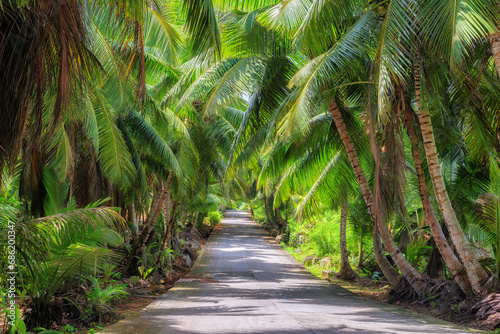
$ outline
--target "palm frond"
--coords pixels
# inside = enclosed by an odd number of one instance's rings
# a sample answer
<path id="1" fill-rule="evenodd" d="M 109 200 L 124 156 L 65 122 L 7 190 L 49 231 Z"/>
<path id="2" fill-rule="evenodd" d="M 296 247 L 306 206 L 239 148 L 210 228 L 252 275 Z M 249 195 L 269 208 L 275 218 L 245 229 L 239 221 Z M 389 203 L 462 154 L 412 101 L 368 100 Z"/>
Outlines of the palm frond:
<path id="1" fill-rule="evenodd" d="M 497 29 L 498 17 L 499 13 L 496 2 L 491 0 L 447 0 L 441 1 L 433 0 L 422 3 L 422 7 L 419 9 L 417 22 L 421 22 L 421 29 L 423 36 L 423 40 L 425 47 L 430 49 L 430 53 L 439 54 L 446 59 L 450 65 L 459 63 L 470 54 L 470 50 L 482 39 L 487 38 L 491 33 L 495 33 Z"/>

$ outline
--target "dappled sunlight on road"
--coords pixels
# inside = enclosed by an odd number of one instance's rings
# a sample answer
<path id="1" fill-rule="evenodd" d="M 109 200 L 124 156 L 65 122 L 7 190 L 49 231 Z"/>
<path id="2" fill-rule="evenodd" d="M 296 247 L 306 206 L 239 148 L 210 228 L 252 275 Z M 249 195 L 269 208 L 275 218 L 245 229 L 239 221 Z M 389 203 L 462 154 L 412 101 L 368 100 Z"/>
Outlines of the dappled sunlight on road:
<path id="1" fill-rule="evenodd" d="M 463 329 L 439 320 L 415 315 L 401 309 L 357 296 L 348 291 L 312 275 L 265 232 L 254 223 L 245 212 L 229 211 L 207 243 L 191 274 L 211 280 L 207 281 L 193 279 L 181 281 L 168 293 L 142 311 L 138 316 L 124 320 L 106 329 L 103 333 L 272 333 L 280 334 L 293 333 L 465 333 Z"/>

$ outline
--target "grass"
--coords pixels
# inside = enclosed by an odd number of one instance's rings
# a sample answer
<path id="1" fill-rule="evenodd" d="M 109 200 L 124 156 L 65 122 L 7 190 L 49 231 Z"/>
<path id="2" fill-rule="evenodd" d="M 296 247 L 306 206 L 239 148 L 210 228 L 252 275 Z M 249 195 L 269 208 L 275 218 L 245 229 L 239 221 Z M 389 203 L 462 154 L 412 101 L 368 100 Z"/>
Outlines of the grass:
<path id="1" fill-rule="evenodd" d="M 333 283 L 342 287 L 356 294 L 364 297 L 381 301 L 387 302 L 388 298 L 388 293 L 390 289 L 389 285 L 378 282 L 376 283 L 370 279 L 362 279 L 355 281 L 345 281 L 338 278 L 334 275 L 333 275 L 327 279 Z M 304 244 L 299 253 L 295 252 L 295 248 L 281 243 L 284 249 L 288 251 L 300 264 L 306 256 L 311 255 L 311 253 L 314 249 L 314 245 L 310 244 Z M 338 271 L 339 267 L 339 262 L 332 261 L 332 268 L 323 268 L 319 265 L 314 265 L 306 266 L 306 269 L 314 275 L 320 278 L 322 271 L 326 269 L 331 270 Z"/>
<path id="2" fill-rule="evenodd" d="M 290 246 L 287 246 L 283 243 L 281 243 L 282 247 L 290 253 L 298 262 L 302 263 L 303 260 L 306 256 L 311 255 L 311 245 L 307 248 L 304 247 L 304 249 L 301 248 L 301 252 L 297 253 L 295 252 L 295 248 Z M 320 278 L 321 278 L 321 272 L 324 269 L 317 265 L 313 265 L 315 266 L 308 266 L 306 267 L 311 273 Z"/>
<path id="3" fill-rule="evenodd" d="M 290 221 L 290 239 L 288 244 L 281 243 L 282 247 L 290 253 L 301 264 L 305 257 L 312 255 L 323 258 L 326 257 L 330 258 L 332 264 L 331 268 L 323 268 L 318 264 L 306 266 L 307 269 L 314 275 L 320 278 L 323 270 L 332 270 L 336 272 L 340 271 L 340 252 L 338 246 L 339 242 L 340 224 L 340 212 L 328 210 L 309 219 L 298 222 L 294 220 Z M 369 278 L 364 278 L 360 279 L 355 282 L 347 282 L 333 276 L 328 279 L 332 282 L 352 292 L 365 297 L 382 301 L 387 301 L 387 296 L 389 289 L 388 285 L 377 282 Z M 355 264 L 358 259 L 358 248 L 359 236 L 356 234 L 352 225 L 348 224 L 347 233 L 347 238 L 348 250 L 351 254 L 350 258 L 351 266 L 355 271 Z M 261 221 L 265 220 L 265 214 L 262 207 L 254 207 L 254 218 Z M 371 235 L 367 235 L 363 239 L 364 248 L 365 252 L 371 252 Z M 358 273 L 363 277 L 366 273 Z"/>

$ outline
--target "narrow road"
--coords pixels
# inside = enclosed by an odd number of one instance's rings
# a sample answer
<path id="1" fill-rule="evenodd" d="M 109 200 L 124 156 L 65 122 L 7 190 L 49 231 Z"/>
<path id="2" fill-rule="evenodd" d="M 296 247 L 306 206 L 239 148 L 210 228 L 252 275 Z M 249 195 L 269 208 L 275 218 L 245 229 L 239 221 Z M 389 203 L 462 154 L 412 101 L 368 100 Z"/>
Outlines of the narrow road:
<path id="1" fill-rule="evenodd" d="M 170 291 L 136 315 L 125 319 L 105 329 L 102 333 L 116 334 L 139 333 L 203 333 L 271 333 L 275 334 L 300 333 L 467 333 L 466 329 L 438 320 L 413 314 L 403 309 L 359 297 L 348 291 L 312 275 L 265 232 L 252 221 L 247 213 L 239 211 L 229 211 L 224 219 L 217 227 L 207 243 L 191 274 L 205 279 L 182 280 Z"/>

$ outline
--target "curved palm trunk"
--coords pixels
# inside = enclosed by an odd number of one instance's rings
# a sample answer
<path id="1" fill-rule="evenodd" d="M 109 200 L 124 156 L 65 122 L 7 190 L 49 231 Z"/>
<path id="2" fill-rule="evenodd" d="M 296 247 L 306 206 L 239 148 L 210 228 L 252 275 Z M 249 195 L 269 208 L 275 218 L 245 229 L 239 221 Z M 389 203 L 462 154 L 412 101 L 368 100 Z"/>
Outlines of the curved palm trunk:
<path id="1" fill-rule="evenodd" d="M 333 97 L 330 101 L 330 111 L 340 136 L 343 142 L 350 161 L 369 211 L 386 248 L 394 261 L 404 276 L 419 296 L 425 295 L 425 284 L 421 276 L 406 259 L 400 251 L 393 239 L 384 223 L 382 222 L 377 223 L 378 218 L 374 211 L 372 193 L 361 165 L 351 138 L 346 126 L 343 120 L 339 109 Z M 397 286 L 398 282 L 393 282 Z M 380 269 L 384 270 L 383 265 Z"/>
<path id="2" fill-rule="evenodd" d="M 372 194 L 362 168 L 356 151 L 335 100 L 332 98 L 330 101 L 330 112 L 334 120 L 335 124 L 343 142 L 350 161 L 367 207 L 374 223 L 373 234 L 373 252 L 378 265 L 382 271 L 384 275 L 395 289 L 399 288 L 401 280 L 401 276 L 397 270 L 390 264 L 385 255 L 378 232 L 376 215 L 374 215 Z"/>
<path id="3" fill-rule="evenodd" d="M 132 265 L 137 261 L 137 257 L 141 257 L 146 248 L 151 235 L 155 227 L 162 210 L 164 202 L 170 190 L 170 188 L 174 174 L 170 172 L 166 182 L 160 180 L 160 184 L 154 195 L 152 203 L 142 231 L 132 244 L 132 248 L 127 265 L 123 272 L 127 272 Z"/>
<path id="4" fill-rule="evenodd" d="M 411 151 L 415 164 L 418 181 L 418 186 L 426 221 L 429 225 L 436 245 L 446 264 L 449 268 L 457 283 L 466 295 L 470 294 L 471 290 L 471 286 L 468 280 L 462 264 L 453 251 L 449 244 L 437 219 L 429 197 L 420 152 L 419 142 L 414 127 L 414 117 L 410 109 L 408 101 L 402 97 L 404 100 L 403 109 L 407 132 L 411 143 Z"/>
<path id="5" fill-rule="evenodd" d="M 267 198 L 264 194 L 264 206 L 266 214 L 266 216 L 269 222 L 273 228 L 278 226 L 276 225 L 278 225 L 275 215 L 276 212 L 272 209 L 274 201 L 274 194 L 273 196 L 272 194 L 270 198 Z"/>
<path id="6" fill-rule="evenodd" d="M 379 267 L 382 271 L 384 275 L 388 280 L 391 285 L 395 290 L 399 290 L 404 279 L 402 275 L 396 270 L 388 260 L 385 254 L 379 233 L 374 220 L 374 226 L 372 234 L 373 250 L 374 256 Z"/>
<path id="7" fill-rule="evenodd" d="M 288 221 L 282 217 L 281 213 L 278 207 L 276 208 L 275 209 L 275 215 L 277 219 L 280 226 L 284 229 L 288 226 Z"/>
<path id="8" fill-rule="evenodd" d="M 152 203 L 142 231 L 134 240 L 132 244 L 132 247 L 128 262 L 124 269 L 123 273 L 127 273 L 130 268 L 135 266 L 137 262 L 137 257 L 142 255 L 146 247 L 147 241 L 153 231 L 162 209 L 164 198 L 164 184 L 162 180 L 154 194 Z"/>
<path id="9" fill-rule="evenodd" d="M 347 226 L 348 204 L 346 201 L 341 207 L 340 230 L 340 244 L 341 266 L 338 275 L 341 279 L 348 280 L 353 279 L 355 275 L 350 265 L 348 257 L 347 248 L 346 232 Z"/>
<path id="10" fill-rule="evenodd" d="M 420 126 L 423 138 L 424 148 L 433 185 L 436 198 L 446 224 L 450 233 L 450 237 L 461 260 L 466 270 L 467 276 L 474 291 L 478 292 L 488 279 L 488 275 L 482 267 L 474 254 L 471 246 L 462 230 L 455 213 L 448 195 L 437 156 L 437 152 L 430 115 L 428 111 L 421 107 L 420 88 L 420 71 L 418 63 L 415 67 L 415 87 Z"/>
<path id="11" fill-rule="evenodd" d="M 427 292 L 427 283 L 423 279 L 421 275 L 409 262 L 399 248 L 395 242 L 386 225 L 382 221 L 378 226 L 378 230 L 383 242 L 385 247 L 405 278 L 406 278 L 417 294 L 421 297 L 425 296 Z"/>
<path id="12" fill-rule="evenodd" d="M 197 223 L 199 215 L 199 211 L 196 211 L 195 215 L 194 216 L 193 221 L 190 232 L 192 234 L 196 233 L 195 232 L 197 227 Z"/>

